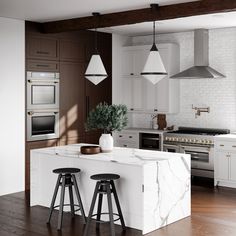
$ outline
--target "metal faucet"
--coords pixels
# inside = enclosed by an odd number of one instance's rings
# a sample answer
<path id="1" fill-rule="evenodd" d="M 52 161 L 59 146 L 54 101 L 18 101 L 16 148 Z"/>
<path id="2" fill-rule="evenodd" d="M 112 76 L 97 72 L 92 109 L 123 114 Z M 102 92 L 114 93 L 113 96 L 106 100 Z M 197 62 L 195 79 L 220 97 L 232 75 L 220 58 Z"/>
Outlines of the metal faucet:
<path id="1" fill-rule="evenodd" d="M 195 117 L 196 119 L 198 115 L 199 117 L 203 111 L 204 112 L 210 113 L 210 107 L 206 107 L 202 108 L 198 107 L 194 107 L 192 103 L 192 109 L 196 111 L 195 113 Z"/>

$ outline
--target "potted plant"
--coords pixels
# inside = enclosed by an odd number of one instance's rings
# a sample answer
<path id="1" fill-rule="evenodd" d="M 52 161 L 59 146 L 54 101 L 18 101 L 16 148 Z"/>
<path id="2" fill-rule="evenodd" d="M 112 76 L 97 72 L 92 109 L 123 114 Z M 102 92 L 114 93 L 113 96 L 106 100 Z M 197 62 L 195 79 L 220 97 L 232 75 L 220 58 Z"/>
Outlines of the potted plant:
<path id="1" fill-rule="evenodd" d="M 111 132 L 116 130 L 120 131 L 126 126 L 128 121 L 127 112 L 127 108 L 126 106 L 121 104 L 119 105 L 109 105 L 105 103 L 101 103 L 96 106 L 96 108 L 90 111 L 85 126 L 86 126 L 86 130 L 95 130 L 99 129 L 103 130 L 103 134 L 101 136 L 99 140 L 99 144 L 101 148 L 102 152 L 108 152 L 112 151 L 113 147 L 113 137 L 111 136 Z"/>

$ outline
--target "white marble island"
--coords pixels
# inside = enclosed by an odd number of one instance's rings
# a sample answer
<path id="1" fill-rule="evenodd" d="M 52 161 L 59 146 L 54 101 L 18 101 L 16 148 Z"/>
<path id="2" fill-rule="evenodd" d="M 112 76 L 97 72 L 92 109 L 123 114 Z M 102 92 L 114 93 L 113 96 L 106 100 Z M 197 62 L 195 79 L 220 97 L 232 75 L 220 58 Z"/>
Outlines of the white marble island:
<path id="1" fill-rule="evenodd" d="M 122 177 L 115 182 L 126 226 L 142 230 L 143 234 L 147 233 L 189 216 L 191 212 L 190 177 L 190 155 L 186 154 L 178 154 L 166 152 L 162 152 L 123 148 L 116 148 L 110 153 L 102 153 L 94 155 L 82 155 L 80 152 L 80 144 L 66 146 L 37 149 L 31 151 L 31 206 L 38 205 L 49 207 L 55 186 L 57 175 L 52 173 L 52 169 L 66 167 L 76 167 L 82 169 L 77 179 L 86 215 L 88 214 L 95 185 L 95 181 L 90 179 L 90 175 L 101 173 L 113 173 L 118 174 Z M 104 202 L 102 211 L 106 211 L 106 203 Z"/>

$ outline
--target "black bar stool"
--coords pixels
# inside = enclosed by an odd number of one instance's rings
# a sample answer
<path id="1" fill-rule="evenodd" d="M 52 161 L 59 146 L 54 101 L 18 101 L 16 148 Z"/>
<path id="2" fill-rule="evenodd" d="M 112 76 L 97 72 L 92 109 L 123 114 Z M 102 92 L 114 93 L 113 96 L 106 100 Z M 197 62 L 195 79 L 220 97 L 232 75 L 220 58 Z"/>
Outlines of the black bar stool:
<path id="1" fill-rule="evenodd" d="M 115 232 L 114 223 L 115 221 L 120 220 L 123 230 L 125 230 L 126 229 L 125 224 L 122 213 L 117 194 L 113 179 L 114 180 L 118 179 L 121 177 L 119 175 L 115 174 L 110 174 L 106 173 L 108 174 L 102 174 L 92 175 L 90 179 L 97 180 L 97 181 L 89 213 L 87 220 L 87 223 L 85 228 L 84 235 L 85 236 L 89 235 L 88 233 L 90 224 L 92 219 L 96 216 L 96 227 L 98 230 L 99 224 L 100 223 L 110 223 L 110 227 L 111 235 L 115 236 Z M 103 194 L 107 194 L 108 206 L 109 213 L 101 213 L 102 206 Z M 118 212 L 118 214 L 114 213 L 113 212 L 112 201 L 111 196 L 112 192 L 114 197 Z M 97 213 L 98 214 L 93 214 L 93 212 L 97 196 L 99 194 Z M 108 214 L 109 216 L 109 221 L 102 221 L 101 219 L 101 215 L 105 215 Z M 114 215 L 118 216 L 117 220 L 113 218 Z"/>
<path id="2" fill-rule="evenodd" d="M 55 169 L 54 168 L 53 173 L 59 174 L 58 177 L 50 207 L 50 211 L 47 224 L 48 223 L 50 223 L 52 213 L 54 209 L 59 207 L 58 225 L 56 229 L 61 230 L 63 215 L 63 210 L 64 206 L 70 206 L 71 210 L 72 217 L 73 217 L 75 216 L 75 212 L 80 210 L 84 224 L 86 223 L 86 220 L 84 211 L 79 191 L 76 179 L 74 174 L 80 172 L 80 169 L 76 168 L 58 168 L 60 169 Z M 68 187 L 69 191 L 70 204 L 64 204 L 65 188 Z M 60 185 L 61 187 L 60 205 L 54 206 L 58 191 Z M 79 204 L 74 204 L 73 191 L 72 185 L 73 186 L 77 197 L 78 203 Z M 75 206 L 79 208 L 75 210 Z"/>

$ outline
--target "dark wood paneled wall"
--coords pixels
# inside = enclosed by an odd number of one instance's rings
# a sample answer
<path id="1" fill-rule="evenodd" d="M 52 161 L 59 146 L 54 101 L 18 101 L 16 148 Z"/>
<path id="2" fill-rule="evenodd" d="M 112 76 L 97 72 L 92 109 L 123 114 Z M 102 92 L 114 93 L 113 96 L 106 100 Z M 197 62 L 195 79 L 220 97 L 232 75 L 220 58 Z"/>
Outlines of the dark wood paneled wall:
<path id="1" fill-rule="evenodd" d="M 46 141 L 42 141 L 26 142 L 26 189 L 30 189 L 30 151 L 31 149 L 70 144 L 81 142 L 94 143 L 98 143 L 101 132 L 97 131 L 86 132 L 84 124 L 86 120 L 86 102 L 89 102 L 89 111 L 101 102 L 106 102 L 111 104 L 112 100 L 112 38 L 110 34 L 102 33 L 98 33 L 98 49 L 100 53 L 109 77 L 96 86 L 94 85 L 84 77 L 84 73 L 94 49 L 94 32 L 88 31 L 70 32 L 55 34 L 43 34 L 39 32 L 38 24 L 31 22 L 26 22 L 26 70 L 33 71 L 50 71 L 60 72 L 60 138 Z"/>

